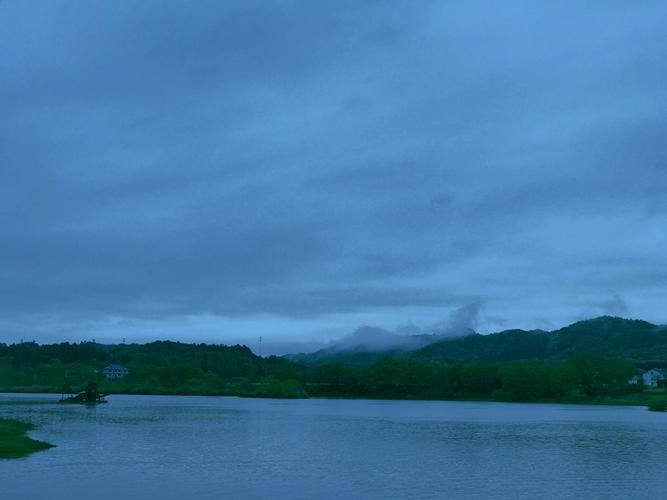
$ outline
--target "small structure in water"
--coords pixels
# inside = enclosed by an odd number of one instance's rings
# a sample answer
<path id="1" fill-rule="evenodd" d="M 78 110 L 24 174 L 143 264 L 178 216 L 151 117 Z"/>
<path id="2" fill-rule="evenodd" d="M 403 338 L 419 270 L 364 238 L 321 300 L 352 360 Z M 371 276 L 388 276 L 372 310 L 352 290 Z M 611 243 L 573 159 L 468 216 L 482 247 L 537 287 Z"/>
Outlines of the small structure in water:
<path id="1" fill-rule="evenodd" d="M 66 398 L 65 394 L 71 392 L 63 390 L 62 399 L 58 402 L 63 403 L 96 404 L 107 402 L 105 398 L 106 394 L 102 394 L 98 391 L 97 384 L 93 382 L 90 382 L 83 391 L 74 394 L 70 394 Z"/>

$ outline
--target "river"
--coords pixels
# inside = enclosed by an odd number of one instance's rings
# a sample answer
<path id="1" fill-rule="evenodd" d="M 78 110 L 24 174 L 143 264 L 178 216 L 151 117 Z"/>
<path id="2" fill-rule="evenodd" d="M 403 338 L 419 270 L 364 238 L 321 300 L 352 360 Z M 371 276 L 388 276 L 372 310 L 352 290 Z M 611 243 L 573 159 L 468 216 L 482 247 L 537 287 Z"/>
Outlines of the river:
<path id="1" fill-rule="evenodd" d="M 0 460 L 0 499 L 5 500 L 217 499 L 256 498 L 296 499 L 489 498 L 526 499 L 551 498 L 664 498 L 667 493 L 667 415 L 636 407 L 466 402 L 344 400 L 313 399 L 307 400 L 246 399 L 226 397 L 110 396 L 108 404 L 92 407 L 56 404 L 57 395 L 0 395 L 0 416 L 33 421 L 38 427 L 30 436 L 56 444 L 55 448 L 18 460 Z"/>

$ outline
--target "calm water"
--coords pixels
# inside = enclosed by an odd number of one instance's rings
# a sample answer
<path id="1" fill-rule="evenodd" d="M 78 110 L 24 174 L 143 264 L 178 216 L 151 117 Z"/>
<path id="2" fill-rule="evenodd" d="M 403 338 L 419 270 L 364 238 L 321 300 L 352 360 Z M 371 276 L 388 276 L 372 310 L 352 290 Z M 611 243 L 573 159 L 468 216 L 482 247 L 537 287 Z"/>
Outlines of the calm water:
<path id="1" fill-rule="evenodd" d="M 57 448 L 16 461 L 0 460 L 0 496 L 3 500 L 156 499 L 290 498 L 559 498 L 667 498 L 667 414 L 648 412 L 644 408 L 444 402 L 340 400 L 279 400 L 195 397 L 111 396 L 108 404 L 92 408 L 53 404 L 54 395 L 0 395 L 0 416 L 26 418 L 39 426 L 32 436 L 57 444 Z"/>

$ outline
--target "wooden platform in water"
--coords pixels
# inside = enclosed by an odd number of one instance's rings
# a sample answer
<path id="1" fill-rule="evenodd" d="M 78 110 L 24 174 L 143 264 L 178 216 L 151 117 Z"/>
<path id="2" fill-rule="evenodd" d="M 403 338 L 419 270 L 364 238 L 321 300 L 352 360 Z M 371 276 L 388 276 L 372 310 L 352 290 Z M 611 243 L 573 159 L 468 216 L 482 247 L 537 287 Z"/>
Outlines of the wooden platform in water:
<path id="1" fill-rule="evenodd" d="M 96 383 L 90 382 L 86 387 L 86 389 L 75 394 L 65 397 L 63 392 L 63 397 L 59 401 L 59 403 L 84 404 L 96 404 L 107 403 L 105 398 L 107 394 L 102 394 L 98 392 Z"/>

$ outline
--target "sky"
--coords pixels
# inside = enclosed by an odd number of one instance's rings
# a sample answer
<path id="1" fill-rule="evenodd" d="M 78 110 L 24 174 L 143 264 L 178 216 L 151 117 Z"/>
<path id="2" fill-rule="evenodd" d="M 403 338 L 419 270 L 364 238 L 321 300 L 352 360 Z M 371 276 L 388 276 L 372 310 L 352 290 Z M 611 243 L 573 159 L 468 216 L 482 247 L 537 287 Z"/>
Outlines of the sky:
<path id="1" fill-rule="evenodd" d="M 162 338 L 201 342 L 243 342 L 255 348 L 260 335 L 270 351 L 307 350 L 366 326 L 407 333 L 472 327 L 483 334 L 514 327 L 553 329 L 584 318 L 608 314 L 667 323 L 667 29 L 666 1 L 420 1 L 142 1 L 4 0 L 0 2 L 0 340 L 142 342 Z"/>

